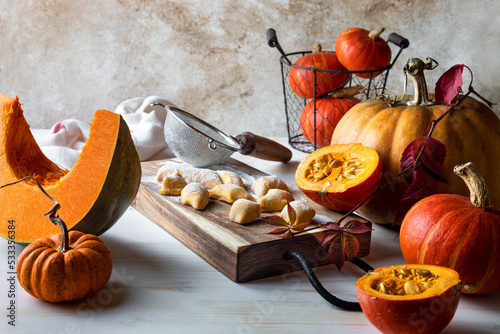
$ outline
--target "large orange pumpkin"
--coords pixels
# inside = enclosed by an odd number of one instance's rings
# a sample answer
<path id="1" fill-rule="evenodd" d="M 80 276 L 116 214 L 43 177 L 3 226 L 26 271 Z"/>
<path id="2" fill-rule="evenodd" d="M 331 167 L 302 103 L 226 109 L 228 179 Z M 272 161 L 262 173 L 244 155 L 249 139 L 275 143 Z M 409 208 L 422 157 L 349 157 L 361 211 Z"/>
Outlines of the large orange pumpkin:
<path id="1" fill-rule="evenodd" d="M 358 104 L 349 110 L 337 125 L 332 136 L 331 144 L 359 143 L 377 150 L 383 166 L 383 180 L 388 181 L 400 173 L 400 162 L 402 154 L 407 145 L 424 134 L 431 121 L 445 113 L 451 107 L 444 105 L 434 105 L 427 100 L 428 97 L 422 71 L 414 79 L 416 101 L 411 101 L 416 105 L 408 105 L 406 100 L 391 106 L 379 99 L 370 99 Z M 454 166 L 472 161 L 479 167 L 490 186 L 492 204 L 500 205 L 500 182 L 496 182 L 496 176 L 500 167 L 500 120 L 490 108 L 472 98 L 466 98 L 457 109 L 439 122 L 431 136 L 446 145 L 447 152 L 443 167 L 440 171 L 449 184 L 430 178 L 426 179 L 434 193 L 454 193 L 467 196 L 468 190 L 464 183 L 457 179 L 452 171 Z M 404 179 L 400 178 L 396 181 L 378 192 L 373 199 L 356 212 L 375 223 L 392 224 L 401 201 L 408 187 Z"/>
<path id="2" fill-rule="evenodd" d="M 25 119 L 18 99 L 0 95 L 0 162 L 0 185 L 11 183 L 28 176 L 34 176 L 52 197 L 58 199 L 61 204 L 59 213 L 66 223 L 68 228 L 97 235 L 102 234 L 116 222 L 132 202 L 139 188 L 141 177 L 141 167 L 139 157 L 132 140 L 128 126 L 120 115 L 106 110 L 98 110 L 95 114 L 87 142 L 73 168 L 69 171 L 61 168 L 47 158 L 36 143 Z M 42 237 L 49 237 L 59 232 L 57 226 L 48 226 L 40 209 L 50 205 L 50 200 L 41 194 L 33 182 L 26 181 L 13 185 L 9 190 L 0 190 L 0 221 L 13 220 L 15 225 L 15 242 L 30 243 Z M 0 228 L 0 236 L 8 239 L 8 228 Z"/>
<path id="3" fill-rule="evenodd" d="M 321 46 L 317 43 L 312 53 L 306 55 L 298 59 L 291 67 L 288 76 L 288 82 L 291 89 L 294 93 L 303 98 L 309 99 L 323 95 L 332 91 L 345 85 L 349 79 L 350 75 L 341 64 L 336 56 L 335 52 L 327 52 L 321 51 Z"/>
<path id="4" fill-rule="evenodd" d="M 377 152 L 367 147 L 357 144 L 348 144 L 346 145 L 334 145 L 321 148 L 311 153 L 302 160 L 297 168 L 295 175 L 296 184 L 303 193 L 317 203 L 327 208 L 337 211 L 348 211 L 352 209 L 358 204 L 368 198 L 380 184 L 382 167 Z"/>
<path id="5" fill-rule="evenodd" d="M 384 39 L 380 38 L 380 34 L 386 29 L 382 28 L 372 31 L 360 28 L 350 28 L 339 34 L 335 43 L 335 50 L 339 60 L 344 67 L 350 71 L 371 71 L 385 68 L 390 64 L 391 58 L 391 50 L 388 44 Z M 381 71 L 370 73 L 354 73 L 358 76 L 364 78 L 374 77 L 379 75 L 383 72 Z"/>
<path id="6" fill-rule="evenodd" d="M 460 274 L 460 278 L 464 284 L 461 292 L 477 294 L 489 293 L 500 290 L 500 209 L 490 205 L 487 185 L 477 167 L 470 163 L 455 167 L 455 172 L 465 180 L 471 192 L 470 198 L 453 194 L 438 194 L 422 199 L 411 208 L 404 218 L 400 233 L 400 242 L 403 255 L 407 263 L 437 265 L 452 268 Z"/>
<path id="7" fill-rule="evenodd" d="M 316 145 L 316 147 L 321 147 L 328 146 L 330 143 L 331 137 L 336 126 L 345 113 L 356 104 L 360 102 L 360 100 L 353 98 L 345 98 L 341 99 L 330 96 L 322 97 L 310 101 L 304 108 L 301 113 L 300 122 L 300 127 L 305 138 L 311 143 Z"/>

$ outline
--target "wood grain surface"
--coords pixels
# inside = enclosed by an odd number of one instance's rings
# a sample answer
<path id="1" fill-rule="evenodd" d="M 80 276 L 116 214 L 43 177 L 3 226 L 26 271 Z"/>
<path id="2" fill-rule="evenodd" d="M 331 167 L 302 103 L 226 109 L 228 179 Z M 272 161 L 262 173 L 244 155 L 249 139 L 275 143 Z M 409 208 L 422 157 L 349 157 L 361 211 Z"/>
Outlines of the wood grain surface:
<path id="1" fill-rule="evenodd" d="M 169 196 L 158 193 L 162 184 L 156 180 L 157 171 L 164 163 L 184 165 L 176 159 L 142 162 L 143 175 L 139 192 L 132 206 L 144 215 L 233 281 L 244 282 L 287 273 L 301 269 L 299 264 L 293 260 L 283 260 L 284 252 L 293 250 L 301 252 L 307 258 L 310 265 L 314 267 L 330 263 L 326 251 L 320 244 L 324 232 L 317 230 L 289 239 L 283 239 L 267 233 L 276 228 L 261 220 L 243 226 L 233 222 L 229 219 L 230 204 L 213 199 L 204 210 L 197 210 L 182 204 L 179 196 Z M 210 166 L 211 170 L 229 170 L 239 174 L 249 192 L 252 181 L 267 174 L 236 160 L 231 158 L 221 164 Z M 326 209 L 309 200 L 297 188 L 290 185 L 292 194 L 296 200 L 304 201 L 318 212 L 313 221 L 326 221 L 338 219 L 342 214 Z M 359 258 L 368 255 L 370 248 L 371 232 L 357 235 L 360 245 Z M 355 218 L 371 224 L 354 215 Z"/>

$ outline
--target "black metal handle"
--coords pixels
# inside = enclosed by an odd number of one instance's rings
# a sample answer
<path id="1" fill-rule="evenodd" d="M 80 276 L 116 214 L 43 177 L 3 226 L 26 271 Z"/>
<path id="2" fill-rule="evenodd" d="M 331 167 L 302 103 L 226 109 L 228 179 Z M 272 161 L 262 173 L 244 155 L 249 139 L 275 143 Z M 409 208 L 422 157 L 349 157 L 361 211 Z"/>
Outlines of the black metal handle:
<path id="1" fill-rule="evenodd" d="M 388 41 L 391 42 L 396 45 L 403 49 L 408 47 L 410 43 L 409 40 L 400 35 L 396 33 L 391 33 L 388 37 Z"/>
<path id="2" fill-rule="evenodd" d="M 284 59 L 289 63 L 287 64 L 291 64 L 291 62 L 287 57 L 285 53 L 281 47 L 278 41 L 277 35 L 275 29 L 271 28 L 269 28 L 266 32 L 267 41 L 269 46 L 272 47 L 276 47 L 281 54 Z"/>
<path id="3" fill-rule="evenodd" d="M 306 258 L 298 251 L 289 251 L 284 254 L 284 260 L 290 260 L 294 259 L 299 262 L 305 272 L 307 277 L 312 285 L 319 294 L 327 301 L 333 305 L 340 308 L 351 311 L 361 311 L 360 303 L 354 302 L 345 301 L 336 297 L 327 291 L 322 285 L 319 281 L 309 265 Z M 349 261 L 357 266 L 366 272 L 373 270 L 373 268 L 361 259 L 355 257 Z"/>
<path id="4" fill-rule="evenodd" d="M 278 43 L 278 41 L 275 29 L 271 28 L 269 28 L 266 32 L 267 42 L 268 40 L 268 45 L 271 47 L 276 47 L 276 46 Z"/>

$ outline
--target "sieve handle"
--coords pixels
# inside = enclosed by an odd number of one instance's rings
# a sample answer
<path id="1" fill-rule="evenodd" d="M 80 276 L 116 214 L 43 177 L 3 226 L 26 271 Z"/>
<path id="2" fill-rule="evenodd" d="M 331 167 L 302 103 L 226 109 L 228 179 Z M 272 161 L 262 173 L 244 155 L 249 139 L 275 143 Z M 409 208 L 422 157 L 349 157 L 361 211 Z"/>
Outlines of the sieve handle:
<path id="1" fill-rule="evenodd" d="M 236 136 L 236 139 L 240 142 L 242 147 L 240 148 L 239 153 L 246 155 L 250 155 L 261 159 L 273 161 L 284 162 L 288 162 L 292 157 L 292 152 L 286 147 L 270 139 L 260 136 L 254 134 L 249 132 L 245 132 Z"/>

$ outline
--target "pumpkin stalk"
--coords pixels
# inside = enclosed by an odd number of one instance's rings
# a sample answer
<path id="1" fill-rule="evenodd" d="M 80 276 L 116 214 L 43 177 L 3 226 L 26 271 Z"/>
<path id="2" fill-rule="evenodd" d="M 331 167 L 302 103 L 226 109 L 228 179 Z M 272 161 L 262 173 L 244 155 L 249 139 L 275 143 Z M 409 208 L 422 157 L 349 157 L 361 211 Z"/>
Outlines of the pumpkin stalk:
<path id="1" fill-rule="evenodd" d="M 371 31 L 368 36 L 372 39 L 375 40 L 380 37 L 380 35 L 384 32 L 386 28 L 385 27 L 381 27 L 381 28 Z"/>
<path id="2" fill-rule="evenodd" d="M 437 66 L 437 62 L 431 58 L 427 58 L 427 62 L 425 64 L 420 58 L 409 58 L 406 64 L 403 69 L 404 76 L 405 80 L 405 92 L 406 90 L 406 74 L 409 74 L 413 82 L 414 86 L 414 99 L 408 102 L 407 105 L 429 106 L 434 104 L 434 102 L 428 99 L 427 85 L 425 79 L 424 70 L 432 70 Z M 432 65 L 436 62 L 436 66 Z"/>
<path id="3" fill-rule="evenodd" d="M 470 193 L 470 198 L 471 202 L 475 207 L 483 209 L 487 209 L 490 207 L 490 203 L 489 188 L 484 177 L 477 166 L 470 162 L 462 165 L 457 165 L 454 169 L 454 173 L 463 179 L 469 189 Z"/>

